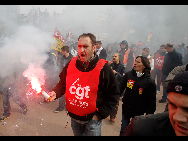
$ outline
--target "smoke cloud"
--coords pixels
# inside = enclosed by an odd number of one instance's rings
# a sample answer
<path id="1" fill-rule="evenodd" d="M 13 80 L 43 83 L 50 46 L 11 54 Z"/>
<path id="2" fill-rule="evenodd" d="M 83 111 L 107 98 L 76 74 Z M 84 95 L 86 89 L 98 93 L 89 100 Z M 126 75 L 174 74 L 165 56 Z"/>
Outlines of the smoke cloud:
<path id="1" fill-rule="evenodd" d="M 187 9 L 188 6 L 180 5 L 174 5 L 170 6 L 166 5 L 114 5 L 116 6 L 110 5 L 72 5 L 62 6 L 62 13 L 56 13 L 57 17 L 56 18 L 52 17 L 52 13 L 50 13 L 51 22 L 47 20 L 44 25 L 40 25 L 36 28 L 35 26 L 27 25 L 30 23 L 25 23 L 25 26 L 10 24 L 9 19 L 3 21 L 5 25 L 13 26 L 15 31 L 13 35 L 9 37 L 5 37 L 3 41 L 4 45 L 0 50 L 0 66 L 4 67 L 0 71 L 0 77 L 4 78 L 12 74 L 16 70 L 24 71 L 28 68 L 29 64 L 33 64 L 37 67 L 40 67 L 46 61 L 47 57 L 45 53 L 53 42 L 52 35 L 56 26 L 59 30 L 65 39 L 70 28 L 72 34 L 77 37 L 83 33 L 92 33 L 96 35 L 97 39 L 102 41 L 104 49 L 109 44 L 122 42 L 124 34 L 128 43 L 132 42 L 136 45 L 140 40 L 148 46 L 153 54 L 158 49 L 161 44 L 165 44 L 171 42 L 174 44 L 181 44 L 183 41 L 186 45 L 188 44 L 187 37 L 188 30 L 186 26 L 188 20 Z M 147 40 L 150 30 L 153 34 L 149 44 Z M 115 50 L 119 49 L 118 43 L 117 45 Z M 134 33 L 129 32 L 134 28 Z M 38 8 L 37 4 L 34 8 Z M 65 6 L 67 10 L 63 10 Z M 10 26 L 6 28 L 12 29 Z M 52 9 L 48 10 L 52 12 Z M 46 6 L 47 10 L 48 6 Z"/>
<path id="2" fill-rule="evenodd" d="M 36 67 L 41 67 L 42 64 L 46 61 L 48 56 L 44 53 L 48 51 L 50 46 L 53 42 L 53 37 L 42 31 L 33 26 L 20 26 L 14 35 L 4 38 L 4 44 L 0 49 L 0 67 L 1 65 L 0 73 L 0 77 L 3 78 L 10 76 L 12 76 L 15 72 L 19 72 L 21 73 L 28 68 L 30 64 L 31 64 Z"/>

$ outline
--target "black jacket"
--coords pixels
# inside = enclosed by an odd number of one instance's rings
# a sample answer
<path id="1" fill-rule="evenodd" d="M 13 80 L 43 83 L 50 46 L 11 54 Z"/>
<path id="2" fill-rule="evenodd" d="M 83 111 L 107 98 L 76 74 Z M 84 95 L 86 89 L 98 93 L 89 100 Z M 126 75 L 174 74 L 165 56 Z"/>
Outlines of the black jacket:
<path id="1" fill-rule="evenodd" d="M 111 68 L 117 72 L 115 76 L 116 76 L 117 80 L 118 85 L 119 84 L 123 76 L 126 72 L 126 70 L 125 66 L 120 63 L 119 64 L 113 63 L 109 66 L 113 67 Z"/>
<path id="2" fill-rule="evenodd" d="M 99 119 L 103 119 L 109 116 L 109 115 L 114 109 L 117 103 L 117 101 L 120 95 L 118 87 L 116 78 L 112 70 L 108 64 L 105 64 L 103 68 L 101 70 L 99 78 L 99 83 L 98 88 L 96 105 L 98 109 L 97 111 L 86 116 L 79 116 L 69 112 L 69 116 L 75 119 L 83 121 L 87 121 L 91 119 L 95 114 L 97 115 Z M 56 92 L 56 99 L 60 97 L 65 94 L 66 88 L 66 81 L 67 69 L 70 62 L 69 61 L 60 74 L 60 80 L 59 82 L 53 90 L 54 91 Z M 88 72 L 94 69 L 99 59 L 97 55 L 96 55 L 95 59 L 94 59 L 89 63 L 88 68 L 84 68 L 80 61 L 77 60 L 76 63 L 76 68 L 80 71 L 84 72 Z"/>
<path id="3" fill-rule="evenodd" d="M 60 73 L 62 71 L 65 66 L 73 57 L 73 56 L 70 52 L 69 55 L 67 58 L 63 55 L 60 56 L 58 61 L 59 63 L 59 69 L 61 70 Z"/>
<path id="4" fill-rule="evenodd" d="M 99 56 L 100 59 L 105 59 L 106 61 L 107 55 L 106 50 L 103 48 L 100 53 Z"/>
<path id="5" fill-rule="evenodd" d="M 182 55 L 179 53 L 174 49 L 173 51 L 166 54 L 165 57 L 163 66 L 162 71 L 162 72 L 164 75 L 168 75 L 174 68 L 178 66 L 182 66 L 183 64 L 182 59 Z"/>
<path id="6" fill-rule="evenodd" d="M 169 116 L 169 112 L 166 112 L 157 114 L 145 116 L 139 116 L 132 119 L 130 124 L 129 125 L 124 131 L 122 135 L 123 136 L 176 136 L 175 132 L 170 122 Z"/>
<path id="7" fill-rule="evenodd" d="M 154 81 L 151 77 L 150 74 L 146 73 L 143 76 L 139 77 L 138 78 L 136 72 L 133 68 L 132 71 L 127 72 L 124 76 L 120 84 L 120 93 L 121 93 L 126 89 L 124 96 L 122 100 L 123 103 L 122 108 L 123 113 L 125 117 L 133 117 L 137 115 L 141 115 L 145 113 L 148 114 L 152 114 L 155 112 L 156 108 L 156 85 Z M 127 83 L 130 81 L 134 82 L 134 83 L 132 87 Z"/>

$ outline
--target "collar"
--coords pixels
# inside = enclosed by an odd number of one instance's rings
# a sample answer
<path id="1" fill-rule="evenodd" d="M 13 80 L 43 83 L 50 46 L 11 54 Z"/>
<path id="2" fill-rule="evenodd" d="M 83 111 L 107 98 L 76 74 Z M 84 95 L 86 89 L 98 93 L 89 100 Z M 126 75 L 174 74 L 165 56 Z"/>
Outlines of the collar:
<path id="1" fill-rule="evenodd" d="M 77 58 L 78 61 L 81 65 L 82 66 L 86 69 L 85 70 L 87 69 L 91 61 L 92 62 L 96 57 L 96 53 L 94 51 L 93 57 L 91 57 L 88 61 L 84 62 L 83 63 L 78 55 L 78 60 Z"/>
<path id="2" fill-rule="evenodd" d="M 103 49 L 102 45 L 100 49 L 97 49 L 97 51 L 101 51 Z"/>
<path id="3" fill-rule="evenodd" d="M 136 71 L 137 77 L 140 77 L 144 75 L 144 73 L 140 73 Z"/>

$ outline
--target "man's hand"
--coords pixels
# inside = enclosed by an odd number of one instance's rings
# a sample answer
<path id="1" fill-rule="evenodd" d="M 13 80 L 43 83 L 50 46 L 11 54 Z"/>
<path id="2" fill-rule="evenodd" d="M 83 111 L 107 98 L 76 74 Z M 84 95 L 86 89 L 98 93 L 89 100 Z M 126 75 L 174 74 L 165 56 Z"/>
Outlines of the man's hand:
<path id="1" fill-rule="evenodd" d="M 94 114 L 93 119 L 93 120 L 97 120 L 98 122 L 99 119 L 96 114 L 95 116 Z"/>
<path id="2" fill-rule="evenodd" d="M 114 74 L 118 73 L 114 70 L 112 70 Z"/>
<path id="3" fill-rule="evenodd" d="M 56 97 L 56 93 L 53 91 L 51 92 L 49 92 L 48 95 L 50 95 L 51 99 L 49 100 L 48 101 L 48 102 L 52 102 Z"/>
<path id="4" fill-rule="evenodd" d="M 111 65 L 113 62 L 114 61 L 108 61 L 108 65 Z"/>

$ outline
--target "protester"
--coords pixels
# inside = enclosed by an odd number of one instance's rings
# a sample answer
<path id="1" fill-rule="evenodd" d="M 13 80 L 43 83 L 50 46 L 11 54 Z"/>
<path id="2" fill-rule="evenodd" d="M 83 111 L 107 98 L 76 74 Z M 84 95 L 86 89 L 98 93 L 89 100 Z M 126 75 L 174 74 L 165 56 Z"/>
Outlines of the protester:
<path id="1" fill-rule="evenodd" d="M 165 88 L 167 88 L 169 82 L 172 81 L 175 76 L 179 73 L 183 72 L 188 71 L 188 64 L 185 65 L 181 66 L 179 66 L 175 67 L 169 74 L 165 81 L 164 82 Z M 165 111 L 168 111 L 168 102 L 165 109 Z"/>
<path id="2" fill-rule="evenodd" d="M 184 47 L 181 46 L 183 45 L 176 45 L 175 48 L 176 46 L 176 51 L 182 55 L 182 59 L 184 56 Z"/>
<path id="3" fill-rule="evenodd" d="M 98 55 L 100 59 L 105 59 L 106 61 L 107 54 L 105 49 L 101 46 L 102 44 L 102 42 L 101 41 L 97 41 L 96 43 L 96 47 L 97 55 Z"/>
<path id="4" fill-rule="evenodd" d="M 112 61 L 113 54 L 112 49 L 110 44 L 107 49 L 107 56 L 106 60 L 108 61 Z"/>
<path id="5" fill-rule="evenodd" d="M 148 58 L 148 59 L 150 63 L 151 71 L 154 69 L 154 61 L 153 57 L 154 57 L 152 53 L 151 55 L 149 48 L 145 47 L 144 49 L 143 47 L 143 51 L 141 55 L 142 56 L 143 56 L 147 58 Z"/>
<path id="6" fill-rule="evenodd" d="M 60 81 L 49 95 L 53 98 L 49 101 L 60 98 L 65 93 L 66 102 L 66 106 L 68 113 L 71 118 L 71 125 L 73 132 L 75 136 L 101 136 L 101 131 L 102 119 L 108 117 L 115 107 L 120 94 L 115 76 L 112 70 L 105 60 L 99 58 L 95 53 L 96 47 L 96 38 L 92 33 L 84 34 L 80 35 L 78 39 L 78 50 L 79 56 L 72 59 L 64 68 L 60 75 Z"/>
<path id="7" fill-rule="evenodd" d="M 125 76 L 126 71 L 125 66 L 121 64 L 120 59 L 120 54 L 118 53 L 114 53 L 113 56 L 113 63 L 110 65 L 116 77 L 118 85 L 119 85 L 120 82 L 123 76 L 124 74 Z M 110 115 L 110 119 L 111 123 L 115 123 L 115 120 L 118 109 L 119 104 L 119 100 L 118 98 L 118 102 L 115 108 L 111 114 Z"/>
<path id="8" fill-rule="evenodd" d="M 46 53 L 46 54 L 48 57 L 44 64 L 43 63 L 42 67 L 45 71 L 45 83 L 44 88 L 43 90 L 48 93 L 48 92 L 52 91 L 53 87 L 55 87 L 55 86 L 59 79 L 58 78 L 58 72 L 59 74 L 58 66 L 59 62 L 58 64 L 59 60 L 58 62 L 59 58 L 56 56 L 61 56 L 57 54 L 58 52 L 59 51 L 49 48 L 51 49 L 47 52 Z M 45 100 L 45 97 L 43 100 L 39 102 L 39 104 L 43 104 L 48 102 Z"/>
<path id="9" fill-rule="evenodd" d="M 182 55 L 175 50 L 173 46 L 173 44 L 169 43 L 168 42 L 165 46 L 166 51 L 168 52 L 165 56 L 164 63 L 162 69 L 162 77 L 163 91 L 163 95 L 161 100 L 159 100 L 159 103 L 163 103 L 167 101 L 167 98 L 168 94 L 166 92 L 165 85 L 164 87 L 164 82 L 170 72 L 177 66 L 179 66 L 183 65 L 182 59 Z"/>
<path id="10" fill-rule="evenodd" d="M 152 115 L 136 117 L 132 119 L 131 123 L 125 130 L 123 134 L 125 136 L 176 136 L 188 136 L 188 110 L 187 112 L 188 106 L 188 102 L 187 104 L 188 98 L 188 86 L 187 88 L 188 82 L 188 71 L 187 71 L 180 73 L 175 76 L 172 81 L 169 82 L 166 90 L 168 94 L 169 110 L 169 112 L 166 112 Z"/>
<path id="11" fill-rule="evenodd" d="M 136 116 L 142 115 L 146 114 L 146 115 L 155 113 L 156 107 L 156 85 L 150 74 L 150 65 L 149 60 L 145 57 L 141 56 L 137 56 L 135 61 L 133 69 L 124 75 L 119 87 L 121 94 L 125 89 L 125 93 L 124 96 L 122 100 L 123 104 L 122 105 L 122 121 L 120 134 L 121 136 L 123 132 L 130 122 L 130 119 Z"/>
<path id="12" fill-rule="evenodd" d="M 125 40 L 123 40 L 120 44 L 120 50 L 117 52 L 121 55 L 120 59 L 120 63 L 121 62 L 125 65 L 126 69 L 126 71 L 130 71 L 132 69 L 134 62 L 134 57 L 133 53 L 128 47 L 128 42 Z"/>
<path id="13" fill-rule="evenodd" d="M 59 61 L 60 63 L 59 67 L 60 71 L 61 72 L 66 65 L 73 57 L 74 56 L 70 53 L 69 52 L 69 47 L 68 46 L 64 46 L 61 48 L 61 52 L 62 56 L 61 56 Z M 65 95 L 62 95 L 59 99 L 59 105 L 57 109 L 56 108 L 55 113 L 59 113 L 59 112 L 64 110 L 66 106 L 65 103 Z"/>
<path id="14" fill-rule="evenodd" d="M 136 45 L 137 44 L 132 44 L 130 48 L 131 48 L 131 50 L 134 54 L 135 57 L 139 56 L 141 54 L 140 49 L 139 51 Z M 134 59 L 135 59 L 135 58 L 134 57 Z"/>
<path id="15" fill-rule="evenodd" d="M 59 61 L 60 64 L 59 65 L 60 73 L 66 65 L 73 57 L 74 56 L 70 53 L 69 52 L 69 47 L 67 46 L 63 46 L 61 49 L 61 53 L 62 55 Z"/>
<path id="16" fill-rule="evenodd" d="M 161 77 L 162 73 L 162 69 L 164 61 L 165 56 L 166 54 L 165 49 L 165 45 L 161 45 L 159 50 L 154 54 L 154 70 L 153 70 L 151 75 L 154 80 L 155 80 L 155 79 L 157 75 L 157 83 L 156 90 L 156 94 L 159 94 L 160 90 Z"/>
<path id="17" fill-rule="evenodd" d="M 23 114 L 26 114 L 28 110 L 26 105 L 23 101 L 19 96 L 18 93 L 19 95 L 19 89 L 20 85 L 19 87 L 20 82 L 24 80 L 21 73 L 18 72 L 20 71 L 15 71 L 13 75 L 8 76 L 5 78 L 1 78 L 0 81 L 0 92 L 2 95 L 3 104 L 4 112 L 2 117 L 0 117 L 0 121 L 2 121 L 10 117 L 11 111 L 10 113 L 11 108 L 10 103 L 10 97 L 12 97 L 13 101 L 20 106 L 23 110 Z"/>
<path id="18" fill-rule="evenodd" d="M 187 45 L 186 49 L 185 53 L 186 52 L 184 57 L 183 60 L 183 65 L 187 64 L 188 62 L 188 47 Z"/>

